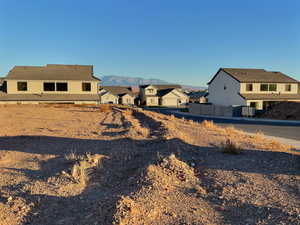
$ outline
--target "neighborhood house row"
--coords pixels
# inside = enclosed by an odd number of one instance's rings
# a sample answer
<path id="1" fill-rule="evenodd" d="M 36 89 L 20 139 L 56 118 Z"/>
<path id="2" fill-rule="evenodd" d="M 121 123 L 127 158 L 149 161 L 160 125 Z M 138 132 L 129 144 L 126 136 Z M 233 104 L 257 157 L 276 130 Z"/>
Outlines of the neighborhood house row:
<path id="1" fill-rule="evenodd" d="M 220 68 L 208 83 L 208 92 L 186 93 L 180 85 L 160 85 L 154 84 L 140 85 L 138 93 L 133 92 L 131 87 L 105 86 L 101 86 L 101 80 L 94 76 L 92 65 L 71 65 L 49 64 L 45 66 L 16 66 L 8 73 L 6 77 L 0 79 L 0 104 L 18 104 L 59 103 L 90 104 L 107 103 L 118 104 L 156 106 L 179 107 L 185 106 L 190 102 L 207 102 L 215 105 L 226 106 L 250 106 L 259 109 L 265 109 L 275 103 L 285 101 L 296 101 L 300 102 L 300 90 L 299 82 L 291 77 L 279 72 L 269 71 L 261 69 Z"/>

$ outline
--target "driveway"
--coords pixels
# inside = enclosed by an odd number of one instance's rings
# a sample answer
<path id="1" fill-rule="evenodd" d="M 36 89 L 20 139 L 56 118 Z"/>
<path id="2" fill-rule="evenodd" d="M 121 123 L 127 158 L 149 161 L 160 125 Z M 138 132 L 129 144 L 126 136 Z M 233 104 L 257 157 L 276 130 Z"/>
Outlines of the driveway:
<path id="1" fill-rule="evenodd" d="M 235 118 L 217 117 L 196 115 L 192 115 L 188 113 L 184 113 L 177 111 L 174 109 L 162 109 L 149 109 L 158 112 L 169 115 L 172 114 L 179 118 L 183 117 L 187 119 L 191 119 L 198 122 L 201 122 L 205 120 L 211 120 L 215 123 L 223 127 L 228 126 L 233 126 L 237 128 L 246 132 L 252 133 L 261 132 L 265 134 L 265 135 L 295 140 L 300 141 L 300 122 L 285 121 L 281 121 L 262 119 L 243 119 Z"/>

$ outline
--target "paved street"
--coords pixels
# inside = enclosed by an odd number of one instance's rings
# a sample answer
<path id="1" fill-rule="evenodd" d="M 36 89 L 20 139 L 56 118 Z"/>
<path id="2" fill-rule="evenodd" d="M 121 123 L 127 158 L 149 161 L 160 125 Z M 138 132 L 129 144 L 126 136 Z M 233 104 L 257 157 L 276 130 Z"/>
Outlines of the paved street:
<path id="1" fill-rule="evenodd" d="M 266 135 L 285 138 L 292 139 L 300 141 L 300 123 L 291 123 L 290 121 L 258 120 L 240 120 L 224 118 L 214 117 L 210 117 L 198 115 L 188 115 L 188 113 L 183 113 L 174 111 L 174 109 L 150 109 L 152 110 L 160 112 L 168 115 L 172 114 L 179 118 L 183 117 L 187 119 L 191 119 L 195 121 L 201 122 L 204 120 L 211 120 L 215 123 L 221 126 L 233 126 L 246 132 L 255 133 L 261 131 Z"/>

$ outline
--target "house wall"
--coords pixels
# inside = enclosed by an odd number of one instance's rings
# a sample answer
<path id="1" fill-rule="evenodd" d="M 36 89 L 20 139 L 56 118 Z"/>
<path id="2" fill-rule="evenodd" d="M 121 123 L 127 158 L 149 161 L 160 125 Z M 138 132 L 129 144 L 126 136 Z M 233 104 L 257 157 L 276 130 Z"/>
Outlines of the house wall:
<path id="1" fill-rule="evenodd" d="M 127 94 L 127 95 L 122 96 L 122 104 L 125 105 L 130 104 L 134 104 L 134 100 L 135 98 Z"/>
<path id="2" fill-rule="evenodd" d="M 229 106 L 232 105 L 246 105 L 246 101 L 239 95 L 240 89 L 240 83 L 223 71 L 220 71 L 215 78 L 209 85 L 208 89 L 209 95 L 207 96 L 208 102 L 217 105 Z M 225 89 L 223 88 L 226 87 Z"/>
<path id="3" fill-rule="evenodd" d="M 151 97 L 147 96 L 146 101 L 146 105 L 149 106 L 158 106 L 159 104 L 159 100 L 157 96 L 155 96 Z"/>
<path id="4" fill-rule="evenodd" d="M 109 93 L 108 93 L 106 94 L 105 94 L 101 96 L 100 97 L 100 103 L 105 104 L 111 103 L 116 104 L 120 103 L 119 102 L 119 97 L 116 96 Z"/>
<path id="5" fill-rule="evenodd" d="M 246 84 L 248 83 L 242 83 L 240 84 L 241 86 L 240 93 L 255 94 L 253 93 L 258 94 L 274 93 L 291 94 L 298 94 L 298 84 L 296 83 L 290 83 L 291 85 L 291 91 L 285 91 L 285 85 L 289 83 L 276 83 L 277 85 L 277 91 L 267 92 L 269 91 L 261 91 L 260 88 L 261 83 L 252 83 L 253 87 L 253 91 L 246 91 Z"/>
<path id="6" fill-rule="evenodd" d="M 185 104 L 189 102 L 189 100 L 188 96 L 185 95 L 179 92 L 180 91 L 173 90 L 173 91 L 169 93 L 162 97 L 161 98 L 161 105 L 164 106 L 176 106 L 174 107 L 180 106 L 187 105 Z"/>
<path id="7" fill-rule="evenodd" d="M 49 81 L 45 80 L 7 80 L 7 93 L 10 94 L 22 94 L 20 93 L 29 94 L 38 94 L 42 93 L 53 94 L 57 94 L 61 93 L 63 94 L 67 93 L 72 94 L 97 94 L 98 92 L 97 87 L 98 89 L 98 81 L 63 81 L 59 80 L 53 81 L 54 80 Z M 45 82 L 67 82 L 68 84 L 68 90 L 67 92 L 61 91 L 43 91 L 43 83 Z M 17 88 L 17 82 L 18 82 L 21 81 L 27 82 L 27 91 L 18 91 Z M 87 82 L 91 83 L 91 90 L 90 92 L 86 91 L 82 91 L 82 84 L 83 82 Z"/>

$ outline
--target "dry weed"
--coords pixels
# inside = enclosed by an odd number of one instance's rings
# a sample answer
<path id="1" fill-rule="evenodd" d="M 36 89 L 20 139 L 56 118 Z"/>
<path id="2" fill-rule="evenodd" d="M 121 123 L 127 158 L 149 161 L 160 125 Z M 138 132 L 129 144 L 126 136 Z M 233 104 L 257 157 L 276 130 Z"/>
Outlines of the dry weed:
<path id="1" fill-rule="evenodd" d="M 240 154 L 242 149 L 238 146 L 238 144 L 234 142 L 229 139 L 227 139 L 225 143 L 221 143 L 222 152 L 224 153 L 233 154 Z"/>
<path id="2" fill-rule="evenodd" d="M 201 124 L 201 126 L 202 126 L 209 129 L 217 129 L 220 128 L 216 125 L 215 125 L 213 121 L 204 120 Z"/>

